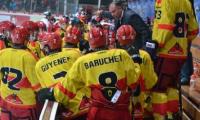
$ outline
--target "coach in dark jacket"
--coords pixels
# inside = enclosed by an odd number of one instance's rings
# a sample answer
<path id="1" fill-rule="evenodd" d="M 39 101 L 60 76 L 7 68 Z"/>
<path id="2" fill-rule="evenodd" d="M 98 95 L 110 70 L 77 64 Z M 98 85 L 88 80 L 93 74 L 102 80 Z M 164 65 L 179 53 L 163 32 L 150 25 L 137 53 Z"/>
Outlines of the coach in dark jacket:
<path id="1" fill-rule="evenodd" d="M 119 2 L 112 2 L 109 7 L 109 12 L 111 13 L 105 12 L 102 14 L 111 14 L 113 18 L 114 16 L 115 22 L 115 30 L 117 30 L 121 25 L 128 24 L 132 26 L 136 31 L 137 35 L 136 34 L 136 39 L 134 43 L 135 44 L 134 46 L 138 48 L 142 48 L 145 44 L 146 41 L 151 39 L 151 33 L 149 29 L 142 19 L 138 14 L 133 11 L 129 9 L 125 9 L 123 5 L 123 3 Z"/>

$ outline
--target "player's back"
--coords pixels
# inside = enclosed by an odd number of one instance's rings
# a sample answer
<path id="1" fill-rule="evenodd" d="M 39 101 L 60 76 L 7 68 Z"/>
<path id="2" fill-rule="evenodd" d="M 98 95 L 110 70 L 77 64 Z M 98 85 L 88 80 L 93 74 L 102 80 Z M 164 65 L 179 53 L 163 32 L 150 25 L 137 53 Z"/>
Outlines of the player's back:
<path id="1" fill-rule="evenodd" d="M 36 68 L 35 68 L 38 79 L 39 79 L 42 86 L 43 87 L 49 87 L 53 86 L 60 80 L 64 79 L 64 78 L 67 74 L 68 71 L 76 60 L 81 56 L 80 51 L 76 50 L 78 49 L 70 48 L 66 49 L 61 52 L 56 53 L 52 54 L 49 55 L 39 60 L 36 65 Z"/>
<path id="2" fill-rule="evenodd" d="M 95 118 L 101 119 L 105 118 L 118 119 L 127 119 L 131 116 L 128 108 L 130 101 L 130 92 L 128 92 L 128 88 L 133 89 L 135 88 L 140 75 L 140 70 L 139 65 L 134 63 L 126 51 L 119 49 L 113 49 L 111 50 L 104 50 L 87 54 L 87 55 L 83 56 L 76 61 L 70 70 L 66 80 L 63 80 L 60 86 L 58 86 L 54 89 L 54 93 L 57 97 L 55 98 L 59 101 L 63 101 L 62 97 L 58 97 L 63 94 L 59 92 L 57 88 L 65 88 L 70 93 L 68 97 L 70 98 L 73 93 L 77 94 L 76 88 L 78 90 L 81 85 L 83 88 L 83 84 L 91 90 L 91 99 L 92 103 L 88 114 L 91 114 L 87 117 L 90 119 L 94 113 Z M 98 108 L 101 112 L 97 114 L 92 112 L 92 111 Z"/>
<path id="3" fill-rule="evenodd" d="M 119 49 L 113 49 L 111 50 L 104 50 L 88 54 L 84 56 L 77 60 L 76 64 L 77 64 L 81 65 L 79 66 L 80 70 L 78 71 L 80 75 L 82 80 L 85 82 L 86 86 L 90 87 L 92 91 L 92 93 L 96 98 L 94 99 L 99 99 L 99 94 L 94 94 L 93 90 L 99 89 L 99 86 L 102 86 L 103 88 L 107 88 L 107 90 L 105 90 L 104 96 L 107 100 L 111 100 L 113 96 L 117 89 L 117 88 L 121 90 L 126 90 L 129 85 L 129 87 L 132 85 L 136 83 L 140 74 L 140 69 L 138 65 L 139 64 L 134 64 L 133 62 L 126 51 Z M 132 71 L 131 73 L 130 75 L 130 71 Z M 71 71 L 69 74 L 70 75 Z M 70 77 L 72 76 L 67 76 Z"/>
<path id="4" fill-rule="evenodd" d="M 21 49 L 20 49 L 7 48 L 1 51 L 0 52 L 0 65 L 2 76 L 1 75 L 2 80 L 1 87 L 1 96 L 4 100 L 8 101 L 13 104 L 24 105 L 30 106 L 36 104 L 35 95 L 34 91 L 40 87 L 40 85 L 38 81 L 37 80 L 34 69 L 37 60 L 34 57 L 29 51 Z"/>

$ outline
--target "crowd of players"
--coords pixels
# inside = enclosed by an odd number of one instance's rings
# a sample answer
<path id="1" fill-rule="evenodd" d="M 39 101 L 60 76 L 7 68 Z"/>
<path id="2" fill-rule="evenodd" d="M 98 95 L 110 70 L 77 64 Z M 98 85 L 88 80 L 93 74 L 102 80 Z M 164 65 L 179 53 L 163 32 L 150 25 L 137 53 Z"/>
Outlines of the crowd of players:
<path id="1" fill-rule="evenodd" d="M 163 78 L 159 78 L 165 73 L 155 74 L 159 71 L 154 71 L 155 63 L 154 58 L 148 52 L 152 53 L 151 45 L 156 45 L 149 41 L 146 45 L 147 52 L 135 45 L 136 39 L 139 32 L 131 25 L 126 24 L 120 25 L 116 31 L 114 31 L 115 24 L 114 19 L 107 14 L 99 11 L 92 17 L 88 17 L 87 10 L 81 9 L 74 17 L 62 16 L 56 19 L 52 16 L 50 12 L 44 12 L 45 18 L 40 21 L 25 21 L 19 27 L 9 21 L 4 21 L 0 22 L 0 53 L 1 103 L 1 120 L 13 120 L 24 119 L 37 120 L 43 103 L 47 99 L 59 102 L 62 109 L 59 113 L 58 119 L 86 119 L 85 114 L 89 120 L 122 120 L 141 119 L 145 116 L 154 115 L 154 118 L 159 120 L 167 117 L 167 119 L 176 118 L 173 113 L 177 113 L 178 109 L 178 98 L 177 90 L 173 88 L 167 88 L 167 94 L 169 99 L 165 99 L 162 93 L 157 92 L 150 90 L 163 90 L 162 86 L 156 86 L 158 81 Z M 166 67 L 162 67 L 162 61 L 166 62 L 166 65 L 171 65 L 170 59 L 159 58 L 156 67 L 161 66 L 163 72 L 173 72 Z M 171 52 L 186 52 L 184 51 L 178 51 L 178 41 L 175 47 L 172 46 Z M 115 3 L 111 3 L 110 10 L 114 14 L 114 7 L 120 7 Z M 165 25 L 161 29 L 171 30 L 169 26 Z M 176 61 L 176 65 L 183 64 L 185 61 Z M 153 37 L 161 35 L 155 33 L 160 31 L 154 31 Z M 175 105 L 175 109 L 171 109 L 168 105 Z M 171 77 L 170 75 L 164 77 L 164 78 Z M 161 17 L 158 13 L 156 17 Z M 120 8 L 125 11 L 126 8 Z M 196 34 L 194 32 L 192 39 Z M 176 79 L 177 74 L 173 77 Z M 155 18 L 158 20 L 161 18 Z M 159 5 L 158 1 L 156 4 Z"/>

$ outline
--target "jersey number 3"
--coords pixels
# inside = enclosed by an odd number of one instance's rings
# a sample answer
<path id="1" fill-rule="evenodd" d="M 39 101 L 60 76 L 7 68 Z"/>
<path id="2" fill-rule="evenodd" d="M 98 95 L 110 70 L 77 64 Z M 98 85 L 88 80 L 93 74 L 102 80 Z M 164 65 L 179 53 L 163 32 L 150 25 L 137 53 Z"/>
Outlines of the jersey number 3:
<path id="1" fill-rule="evenodd" d="M 8 87 L 12 90 L 21 90 L 18 88 L 14 86 L 19 82 L 20 82 L 20 81 L 22 78 L 22 72 L 19 70 L 12 68 L 5 67 L 1 68 L 1 71 L 3 74 L 2 82 L 5 84 L 8 84 Z M 10 77 L 7 75 L 11 74 L 15 77 Z"/>
<path id="2" fill-rule="evenodd" d="M 114 95 L 117 90 L 117 87 L 116 89 L 115 85 L 117 81 L 117 77 L 115 73 L 113 72 L 108 72 L 100 74 L 99 78 L 99 82 L 103 87 L 102 92 L 105 98 L 110 101 Z"/>

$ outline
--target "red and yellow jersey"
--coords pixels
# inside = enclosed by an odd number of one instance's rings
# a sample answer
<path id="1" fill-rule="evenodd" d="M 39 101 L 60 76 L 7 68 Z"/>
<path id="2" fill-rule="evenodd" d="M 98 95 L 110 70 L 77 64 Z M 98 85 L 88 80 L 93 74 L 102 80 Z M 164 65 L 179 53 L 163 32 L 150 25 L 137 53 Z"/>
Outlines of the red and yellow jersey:
<path id="1" fill-rule="evenodd" d="M 111 102 L 113 97 L 116 92 L 117 91 L 121 91 L 121 93 L 120 97 L 125 95 L 129 96 L 127 92 L 127 88 L 135 89 L 135 88 L 138 83 L 137 83 L 140 76 L 140 69 L 139 65 L 134 63 L 126 51 L 119 49 L 114 49 L 110 50 L 104 50 L 92 53 L 90 53 L 81 57 L 74 63 L 67 76 L 65 80 L 60 81 L 55 87 L 54 90 L 54 94 L 56 101 L 57 101 L 63 104 L 69 108 L 70 100 L 74 99 L 80 89 L 88 88 L 89 92 L 87 93 L 91 92 L 91 96 L 92 100 L 96 100 L 106 104 Z M 129 98 L 125 99 L 124 100 L 123 98 L 116 102 L 120 104 L 122 103 L 130 105 L 129 104 Z"/>
<path id="2" fill-rule="evenodd" d="M 27 46 L 31 51 L 32 52 L 39 58 L 43 57 L 42 56 L 41 53 L 42 55 L 42 51 L 41 51 L 39 42 L 35 41 L 29 41 L 27 44 Z"/>
<path id="3" fill-rule="evenodd" d="M 46 87 L 50 87 L 54 86 L 57 82 L 65 78 L 65 74 L 66 76 L 69 69 L 70 69 L 73 64 L 80 56 L 80 51 L 78 51 L 75 49 L 71 48 L 61 52 L 52 54 L 40 59 L 37 63 L 35 68 L 36 72 L 36 74 L 43 88 Z"/>
<path id="4" fill-rule="evenodd" d="M 158 53 L 160 57 L 176 58 L 181 59 L 185 59 L 187 55 L 187 51 L 188 43 L 196 37 L 198 33 L 198 25 L 194 16 L 191 4 L 189 0 L 156 0 L 155 5 L 155 16 L 153 28 L 153 32 L 152 39 L 158 42 L 159 46 Z"/>
<path id="5" fill-rule="evenodd" d="M 158 78 L 156 72 L 155 74 L 153 63 L 150 56 L 147 52 L 143 50 L 139 50 L 140 57 L 142 58 L 142 63 L 140 65 L 141 71 L 142 77 L 143 75 L 143 79 L 140 79 L 140 84 L 141 92 L 139 96 L 135 97 L 134 96 L 132 101 L 135 109 L 135 104 L 137 107 L 138 103 L 140 103 L 141 107 L 147 109 L 152 105 L 148 103 L 144 100 L 146 100 L 148 96 L 149 97 L 151 92 L 150 89 L 154 87 L 154 86 L 157 82 Z M 137 111 L 136 109 L 135 111 Z"/>
<path id="6" fill-rule="evenodd" d="M 35 73 L 34 69 L 37 61 L 31 53 L 27 50 L 19 49 L 7 48 L 0 51 L 0 67 L 1 77 L 0 75 L 1 83 L 1 95 L 2 99 L 8 103 L 9 105 L 13 105 L 16 107 L 31 107 L 35 105 L 36 103 L 35 95 L 35 91 L 39 90 L 41 86 L 40 85 Z"/>
<path id="7" fill-rule="evenodd" d="M 142 88 L 144 90 L 148 90 L 152 88 L 156 83 L 158 78 L 157 79 L 157 74 L 155 73 L 153 63 L 150 56 L 147 52 L 143 50 L 139 50 L 140 57 L 142 58 L 142 63 L 140 65 L 141 71 L 143 78 L 141 82 Z"/>

